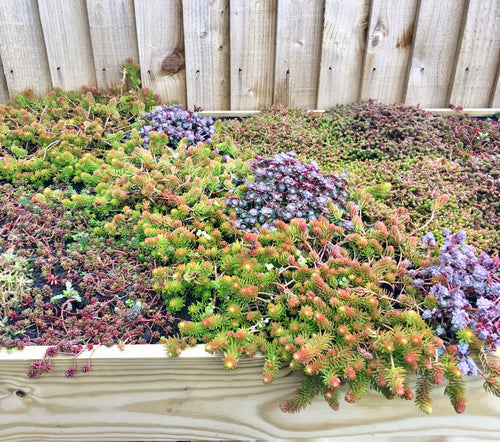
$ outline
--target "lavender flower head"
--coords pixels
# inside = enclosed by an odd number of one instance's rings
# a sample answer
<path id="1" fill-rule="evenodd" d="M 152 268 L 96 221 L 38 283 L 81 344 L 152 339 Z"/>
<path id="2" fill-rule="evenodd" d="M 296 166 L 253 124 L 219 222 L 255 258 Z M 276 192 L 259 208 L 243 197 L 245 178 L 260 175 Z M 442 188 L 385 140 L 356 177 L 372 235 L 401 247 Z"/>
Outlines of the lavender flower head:
<path id="1" fill-rule="evenodd" d="M 444 244 L 439 248 L 439 263 L 426 268 L 409 271 L 408 274 L 413 278 L 412 285 L 424 295 L 433 295 L 435 299 L 435 307 L 424 309 L 422 316 L 427 321 L 434 324 L 439 335 L 451 338 L 450 343 L 458 343 L 458 339 L 454 337 L 456 333 L 467 327 L 471 328 L 482 342 L 484 347 L 490 351 L 495 351 L 500 344 L 500 259 L 484 253 L 478 256 L 475 249 L 465 243 L 466 235 L 463 231 L 453 234 L 445 230 Z M 471 359 L 465 357 L 469 352 L 467 343 L 459 342 L 459 354 L 463 356 L 460 368 L 464 374 L 472 374 L 477 373 L 477 368 Z M 427 233 L 422 240 L 429 247 L 435 247 L 435 239 L 433 233 Z"/>

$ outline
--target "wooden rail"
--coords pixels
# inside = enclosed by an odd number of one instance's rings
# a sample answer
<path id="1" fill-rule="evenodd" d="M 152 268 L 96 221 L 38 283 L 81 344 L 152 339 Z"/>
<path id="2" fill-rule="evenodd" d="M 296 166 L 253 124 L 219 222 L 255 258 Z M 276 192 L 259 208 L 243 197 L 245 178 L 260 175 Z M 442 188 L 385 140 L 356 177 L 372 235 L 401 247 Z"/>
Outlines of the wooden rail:
<path id="1" fill-rule="evenodd" d="M 425 110 L 435 115 L 452 116 L 457 116 L 461 114 L 465 114 L 476 117 L 485 117 L 494 116 L 500 114 L 500 108 L 486 108 L 464 109 L 460 111 L 448 108 L 431 108 Z M 260 114 L 262 111 L 254 110 L 224 111 L 208 110 L 199 112 L 204 116 L 210 116 L 216 118 L 238 118 L 249 117 Z M 320 115 L 326 112 L 324 109 L 317 109 L 312 111 L 314 115 Z"/>
<path id="2" fill-rule="evenodd" d="M 116 347 L 98 349 L 92 357 L 90 372 L 66 379 L 63 372 L 74 365 L 71 357 L 57 356 L 53 361 L 54 371 L 34 379 L 27 378 L 26 373 L 31 362 L 44 355 L 45 347 L 31 347 L 9 354 L 0 350 L 0 442 L 35 441 L 188 440 L 211 439 L 302 439 L 317 438 L 361 440 L 386 440 L 396 437 L 422 441 L 449 438 L 464 440 L 496 439 L 500 433 L 500 399 L 484 392 L 480 378 L 467 378 L 468 407 L 464 414 L 456 415 L 440 387 L 434 393 L 434 413 L 429 416 L 419 412 L 413 403 L 402 400 L 389 401 L 373 392 L 354 405 L 342 402 L 339 412 L 334 412 L 321 400 L 314 401 L 310 407 L 295 415 L 283 414 L 278 407 L 279 402 L 289 397 L 300 384 L 300 376 L 284 368 L 272 384 L 266 386 L 260 381 L 263 359 L 259 357 L 243 360 L 234 372 L 226 373 L 219 357 L 208 355 L 201 345 L 187 350 L 178 358 L 167 358 L 162 345 L 134 345 L 121 351 Z M 82 355 L 77 366 L 87 362 L 88 355 Z"/>
<path id="3" fill-rule="evenodd" d="M 274 104 L 323 109 L 372 97 L 384 103 L 404 103 L 429 107 L 446 107 L 450 104 L 471 108 L 500 107 L 500 1 L 493 0 L 1 0 L 0 5 L 0 103 L 28 88 L 42 96 L 55 86 L 66 90 L 77 89 L 84 85 L 106 89 L 121 82 L 120 67 L 128 57 L 141 64 L 142 85 L 154 89 L 165 101 L 214 110 L 258 110 Z"/>

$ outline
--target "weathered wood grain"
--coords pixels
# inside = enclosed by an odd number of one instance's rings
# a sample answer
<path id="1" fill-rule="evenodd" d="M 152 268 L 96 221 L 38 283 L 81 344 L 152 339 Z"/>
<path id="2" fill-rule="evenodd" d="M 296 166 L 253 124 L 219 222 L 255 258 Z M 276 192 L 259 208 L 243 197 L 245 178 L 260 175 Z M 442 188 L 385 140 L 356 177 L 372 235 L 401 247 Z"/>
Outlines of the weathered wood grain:
<path id="1" fill-rule="evenodd" d="M 2 91 L 0 98 L 1 102 L 8 101 L 9 91 L 12 96 L 26 89 L 30 89 L 37 95 L 45 95 L 51 90 L 52 86 L 44 40 L 36 0 L 20 0 L 18 1 L 0 1 L 0 50 L 5 78 L 1 83 L 6 83 L 8 87 L 8 92 L 4 87 L 0 87 Z"/>
<path id="2" fill-rule="evenodd" d="M 275 70 L 275 80 L 274 103 L 280 105 L 295 107 L 315 108 L 316 106 L 320 64 L 323 21 L 324 0 L 319 0 L 312 2 L 292 0 L 278 0 L 277 36 Z"/>
<path id="3" fill-rule="evenodd" d="M 470 0 L 462 40 L 455 71 L 449 102 L 460 107 L 465 103 L 471 107 L 486 107 L 490 104 L 491 95 L 494 90 L 497 71 L 500 61 L 500 2 L 491 3 L 478 0 Z"/>
<path id="4" fill-rule="evenodd" d="M 90 34 L 85 1 L 81 0 L 38 0 L 39 13 L 47 52 L 48 63 L 53 85 L 65 90 L 77 90 L 83 85 L 91 87 L 96 86 L 96 79 Z"/>
<path id="5" fill-rule="evenodd" d="M 263 385 L 260 380 L 263 357 L 243 360 L 235 371 L 228 373 L 223 369 L 220 357 L 207 355 L 201 346 L 186 350 L 180 358 L 168 359 L 161 345 L 135 345 L 122 352 L 115 347 L 98 349 L 93 356 L 91 373 L 64 378 L 64 371 L 73 365 L 70 357 L 57 357 L 53 360 L 55 371 L 32 380 L 26 377 L 26 371 L 31 361 L 39 359 L 45 348 L 30 348 L 12 354 L 0 353 L 0 441 L 90 441 L 125 440 L 274 439 L 304 439 L 317 438 L 361 440 L 368 439 L 412 438 L 425 441 L 451 436 L 462 439 L 495 439 L 500 431 L 500 400 L 483 391 L 479 379 L 468 379 L 468 408 L 464 415 L 455 414 L 440 388 L 434 392 L 434 415 L 428 416 L 418 411 L 413 403 L 400 400 L 389 401 L 374 393 L 354 405 L 343 402 L 339 411 L 334 412 L 320 399 L 297 415 L 285 415 L 277 408 L 280 401 L 289 397 L 300 384 L 300 376 L 285 368 L 271 385 Z M 76 366 L 88 361 L 83 356 Z"/>
<path id="6" fill-rule="evenodd" d="M 10 97 L 8 87 L 6 81 L 6 77 L 5 79 L 3 64 L 1 58 L 0 59 L 0 103 L 4 103 L 8 102 Z"/>
<path id="7" fill-rule="evenodd" d="M 360 86 L 366 42 L 366 36 L 370 4 L 370 0 L 326 0 L 323 27 L 321 57 L 317 98 L 317 107 L 321 109 L 327 109 L 339 104 L 347 104 L 360 100 Z"/>
<path id="8" fill-rule="evenodd" d="M 276 24 L 277 0 L 230 0 L 230 27 L 231 49 L 230 64 L 231 86 L 231 110 L 258 110 L 272 105 L 274 86 L 274 68 L 276 37 Z"/>
<path id="9" fill-rule="evenodd" d="M 500 62 L 497 70 L 495 86 L 493 91 L 489 105 L 493 108 L 497 108 L 500 107 Z"/>
<path id="10" fill-rule="evenodd" d="M 448 90 L 451 82 L 454 66 L 457 46 L 459 46 L 463 18 L 466 0 L 441 0 L 437 2 L 433 0 L 420 0 L 418 15 L 408 77 L 408 83 L 406 92 L 405 103 L 414 105 L 419 104 L 424 107 L 447 107 Z"/>
<path id="11" fill-rule="evenodd" d="M 120 84 L 122 80 L 122 73 L 120 68 L 127 59 L 131 57 L 134 62 L 139 62 L 133 0 L 87 0 L 86 4 L 87 8 L 94 61 L 96 72 L 97 86 L 102 89 L 107 89 Z"/>
<path id="12" fill-rule="evenodd" d="M 10 95 L 30 87 L 39 95 L 44 95 L 54 85 L 66 90 L 77 89 L 84 84 L 107 89 L 121 80 L 120 68 L 127 57 L 140 61 L 143 85 L 154 89 L 164 100 L 216 111 L 261 109 L 271 104 L 326 109 L 340 103 L 350 103 L 369 96 L 385 103 L 402 102 L 430 107 L 448 106 L 449 102 L 467 107 L 500 107 L 499 1 L 495 0 L 319 0 L 312 2 L 292 0 L 1 0 L 0 5 L 0 53 L 5 79 L 0 75 L 0 102 L 6 102 Z M 413 21 L 417 2 L 417 19 Z"/>
<path id="13" fill-rule="evenodd" d="M 184 39 L 186 52 L 186 69 L 187 103 L 190 108 L 196 106 L 213 110 L 225 110 L 230 109 L 230 55 L 229 0 L 183 0 Z"/>
<path id="14" fill-rule="evenodd" d="M 135 10 L 140 61 L 143 86 L 151 88 L 166 102 L 175 102 L 185 105 L 187 104 L 186 89 L 186 77 L 184 63 L 184 48 L 181 0 L 135 0 Z"/>
<path id="15" fill-rule="evenodd" d="M 406 77 L 413 38 L 414 27 L 418 0 L 372 0 L 368 37 L 364 64 L 361 95 L 362 99 L 374 98 L 383 103 L 401 103 L 404 99 L 406 84 Z"/>

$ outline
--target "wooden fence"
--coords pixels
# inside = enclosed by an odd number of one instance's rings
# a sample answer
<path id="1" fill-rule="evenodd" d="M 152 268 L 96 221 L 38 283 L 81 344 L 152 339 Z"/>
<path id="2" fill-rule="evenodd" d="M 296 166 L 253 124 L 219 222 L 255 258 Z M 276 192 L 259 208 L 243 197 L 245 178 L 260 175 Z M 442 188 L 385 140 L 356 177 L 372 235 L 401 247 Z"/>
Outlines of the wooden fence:
<path id="1" fill-rule="evenodd" d="M 275 104 L 322 109 L 371 97 L 385 103 L 408 103 L 430 108 L 447 107 L 449 103 L 470 108 L 500 108 L 500 2 L 495 0 L 59 0 L 0 0 L 0 102 L 5 102 L 16 93 L 28 88 L 42 96 L 54 86 L 67 90 L 77 89 L 83 85 L 107 88 L 121 81 L 120 67 L 128 56 L 140 63 L 143 85 L 152 88 L 166 101 L 175 101 L 191 107 L 196 105 L 208 110 L 247 110 L 260 109 Z"/>

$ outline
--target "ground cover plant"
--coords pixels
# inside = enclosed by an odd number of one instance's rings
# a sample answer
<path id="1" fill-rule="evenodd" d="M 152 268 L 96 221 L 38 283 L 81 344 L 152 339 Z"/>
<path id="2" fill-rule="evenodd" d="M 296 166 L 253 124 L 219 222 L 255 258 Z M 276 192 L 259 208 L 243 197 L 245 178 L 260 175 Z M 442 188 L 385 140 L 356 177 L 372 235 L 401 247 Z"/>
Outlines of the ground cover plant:
<path id="1" fill-rule="evenodd" d="M 235 370 L 242 357 L 264 354 L 262 381 L 269 384 L 285 364 L 304 374 L 303 386 L 295 397 L 281 404 L 283 411 L 298 412 L 320 394 L 334 410 L 339 409 L 341 393 L 347 402 L 358 402 L 370 389 L 392 398 L 413 399 L 421 411 L 432 412 L 432 387 L 446 381 L 445 391 L 457 413 L 465 411 L 465 374 L 483 376 L 487 390 L 500 396 L 500 361 L 493 354 L 499 343 L 500 315 L 499 259 L 494 253 L 496 209 L 471 202 L 470 211 L 452 220 L 465 231 L 439 231 L 448 224 L 446 206 L 462 208 L 461 186 L 455 194 L 441 190 L 419 197 L 426 190 L 415 185 L 400 202 L 392 191 L 406 180 L 361 179 L 361 171 L 392 161 L 412 165 L 407 155 L 431 162 L 427 170 L 454 171 L 446 183 L 452 191 L 459 175 L 472 164 L 481 164 L 498 153 L 494 122 L 438 120 L 429 140 L 415 140 L 415 156 L 411 152 L 411 129 L 403 125 L 397 132 L 392 114 L 413 116 L 415 126 L 427 124 L 421 110 L 408 108 L 375 108 L 370 111 L 379 117 L 388 113 L 387 129 L 359 127 L 351 113 L 365 115 L 364 103 L 317 117 L 306 111 L 275 108 L 247 121 L 223 124 L 176 106 L 162 106 L 152 91 L 137 89 L 117 96 L 90 89 L 76 94 L 57 90 L 41 99 L 26 93 L 0 111 L 0 348 L 12 350 L 35 344 L 50 346 L 42 359 L 31 365 L 28 375 L 34 377 L 50 370 L 57 353 L 77 354 L 100 345 L 162 342 L 169 356 L 177 356 L 186 346 L 203 343 L 208 352 L 221 354 L 224 369 Z M 474 148 L 457 147 L 446 150 L 446 143 L 473 136 Z M 90 370 L 89 363 L 67 369 L 70 377 Z M 496 190 L 481 182 L 483 194 Z M 437 157 L 444 151 L 451 165 Z M 388 149 L 379 147 L 386 136 Z M 414 386 L 409 375 L 418 375 Z"/>
<path id="2" fill-rule="evenodd" d="M 418 228 L 432 217 L 432 201 L 440 195 L 447 195 L 446 216 L 434 217 L 428 227 L 438 239 L 443 239 L 442 230 L 459 226 L 466 231 L 470 243 L 485 251 L 498 251 L 500 240 L 499 218 L 500 214 L 499 192 L 500 186 L 500 133 L 498 121 L 474 119 L 466 116 L 446 118 L 433 115 L 419 108 L 404 105 L 390 106 L 371 101 L 337 107 L 318 117 L 305 110 L 273 107 L 252 118 L 227 122 L 223 130 L 242 146 L 251 147 L 260 155 L 269 155 L 293 150 L 300 159 L 314 158 L 324 172 L 339 174 L 347 169 L 351 185 L 368 189 L 380 203 L 377 210 L 383 210 L 383 205 L 406 208 L 412 216 L 412 223 Z"/>

